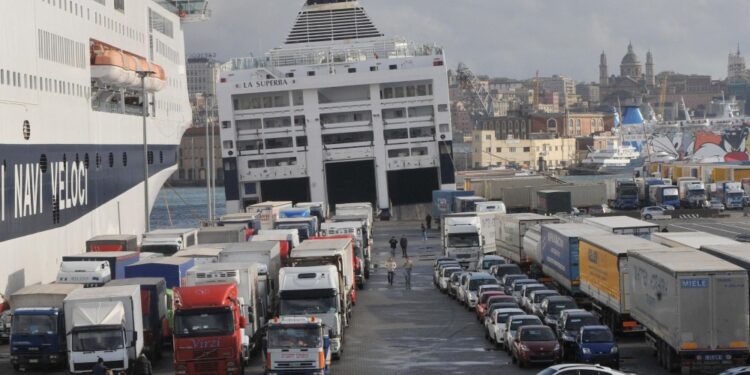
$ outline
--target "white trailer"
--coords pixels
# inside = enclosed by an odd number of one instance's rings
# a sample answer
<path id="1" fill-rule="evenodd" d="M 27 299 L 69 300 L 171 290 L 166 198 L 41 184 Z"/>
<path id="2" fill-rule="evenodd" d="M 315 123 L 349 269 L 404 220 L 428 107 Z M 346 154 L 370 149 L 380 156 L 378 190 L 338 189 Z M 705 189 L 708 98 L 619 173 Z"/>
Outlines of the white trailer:
<path id="1" fill-rule="evenodd" d="M 280 211 L 287 208 L 293 208 L 292 201 L 268 201 L 249 206 L 245 209 L 247 213 L 256 214 L 259 216 L 260 222 L 260 229 L 274 229 L 274 223 L 279 217 Z"/>
<path id="2" fill-rule="evenodd" d="M 527 266 L 530 260 L 523 250 L 523 238 L 528 229 L 536 225 L 547 223 L 560 223 L 560 218 L 552 216 L 546 216 L 530 213 L 520 213 L 516 214 L 508 214 L 501 217 L 500 220 L 502 229 L 501 236 L 498 247 L 498 254 L 515 262 Z"/>
<path id="3" fill-rule="evenodd" d="M 605 231 L 617 234 L 629 234 L 646 238 L 651 234 L 659 231 L 659 225 L 641 220 L 632 218 L 627 216 L 610 216 L 608 217 L 596 217 L 584 219 L 583 223 L 604 229 Z"/>
<path id="4" fill-rule="evenodd" d="M 174 254 L 174 257 L 190 258 L 194 259 L 195 265 L 203 264 L 218 263 L 220 259 L 220 255 L 226 246 L 228 244 L 220 244 L 195 245 Z"/>
<path id="5" fill-rule="evenodd" d="M 198 228 L 176 228 L 174 229 L 160 229 L 151 231 L 143 234 L 141 245 L 141 251 L 156 253 L 160 253 L 165 256 L 169 256 L 190 246 L 197 244 Z"/>
<path id="6" fill-rule="evenodd" d="M 197 235 L 198 244 L 229 243 L 246 242 L 246 226 L 243 224 L 226 224 L 221 226 L 205 227 L 200 228 Z"/>
<path id="7" fill-rule="evenodd" d="M 81 284 L 87 287 L 98 287 L 102 286 L 111 280 L 111 271 L 109 262 L 105 260 L 101 261 L 62 261 L 57 275 L 56 282 L 63 284 Z"/>
<path id="8" fill-rule="evenodd" d="M 264 275 L 262 267 L 258 267 L 259 279 L 259 294 L 266 295 L 267 316 L 273 316 L 277 310 L 278 283 L 279 271 L 281 267 L 280 246 L 278 241 L 254 241 L 245 243 L 231 244 L 227 244 L 227 247 L 220 253 L 220 263 L 257 263 L 267 266 L 266 271 Z"/>
<path id="9" fill-rule="evenodd" d="M 105 366 L 114 371 L 131 371 L 135 362 L 143 349 L 144 342 L 140 288 L 137 284 L 127 286 L 106 286 L 98 288 L 77 289 L 70 293 L 63 302 L 65 315 L 65 328 L 67 332 L 67 344 L 69 368 L 70 373 L 90 373 L 99 358 L 103 359 Z"/>
<path id="10" fill-rule="evenodd" d="M 662 233 L 660 232 L 651 234 L 651 240 L 653 241 L 669 247 L 689 247 L 695 249 L 699 249 L 703 246 L 712 245 L 739 245 L 739 242 L 729 238 L 704 232 L 676 232 Z"/>

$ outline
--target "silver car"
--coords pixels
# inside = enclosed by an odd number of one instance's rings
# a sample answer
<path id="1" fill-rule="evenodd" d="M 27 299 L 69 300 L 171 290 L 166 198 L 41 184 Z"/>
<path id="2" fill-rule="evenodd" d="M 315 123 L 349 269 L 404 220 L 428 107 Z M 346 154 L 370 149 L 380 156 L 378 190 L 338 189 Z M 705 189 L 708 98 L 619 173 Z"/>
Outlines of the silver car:
<path id="1" fill-rule="evenodd" d="M 490 284 L 498 284 L 497 280 L 491 275 L 487 273 L 480 272 L 471 274 L 467 282 L 462 284 L 464 303 L 467 309 L 472 309 L 478 304 L 478 288 L 483 285 Z"/>
<path id="2" fill-rule="evenodd" d="M 532 292 L 529 297 L 530 303 L 529 313 L 533 315 L 540 316 L 541 320 L 541 303 L 548 297 L 561 295 L 557 292 L 552 290 L 538 290 Z"/>
<path id="3" fill-rule="evenodd" d="M 505 309 L 498 309 L 493 312 L 490 323 L 487 327 L 488 335 L 489 340 L 502 349 L 505 349 L 505 336 L 508 318 L 518 315 L 525 315 L 524 311 L 518 308 L 507 308 Z"/>
<path id="4" fill-rule="evenodd" d="M 446 293 L 449 287 L 450 281 L 452 274 L 457 272 L 461 272 L 461 268 L 457 266 L 453 267 L 446 267 L 442 268 L 440 277 L 438 280 L 438 287 L 442 292 Z"/>
<path id="5" fill-rule="evenodd" d="M 520 299 L 519 304 L 521 308 L 525 310 L 530 312 L 530 304 L 529 297 L 531 292 L 539 290 L 550 290 L 546 285 L 539 283 L 535 283 L 533 284 L 527 284 L 522 286 L 520 294 Z"/>

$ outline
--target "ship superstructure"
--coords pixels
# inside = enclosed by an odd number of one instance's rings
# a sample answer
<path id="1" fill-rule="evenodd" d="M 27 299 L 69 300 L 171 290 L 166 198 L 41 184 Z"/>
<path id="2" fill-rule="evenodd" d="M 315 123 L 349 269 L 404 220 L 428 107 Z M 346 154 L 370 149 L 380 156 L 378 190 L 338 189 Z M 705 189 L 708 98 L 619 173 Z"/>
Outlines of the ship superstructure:
<path id="1" fill-rule="evenodd" d="M 193 8 L 199 1 L 129 0 L 7 0 L 0 18 L 0 123 L 0 250 L 4 259 L 0 264 L 0 291 L 6 295 L 25 285 L 54 280 L 62 255 L 84 252 L 85 241 L 94 235 L 124 233 L 141 234 L 145 227 L 144 161 L 149 164 L 149 208 L 164 182 L 176 168 L 177 146 L 184 131 L 191 124 L 191 112 L 187 93 L 184 44 L 181 20 L 200 16 Z M 147 110 L 148 151 L 144 156 L 142 127 L 144 104 Z M 141 81 L 139 72 L 150 72 Z M 147 99 L 143 101 L 144 87 Z"/>
<path id="2" fill-rule="evenodd" d="M 228 211 L 237 212 L 254 203 L 267 200 L 326 201 L 332 208 L 335 203 L 370 201 L 386 215 L 390 206 L 431 201 L 431 191 L 444 186 L 454 186 L 454 175 L 446 61 L 443 49 L 433 45 L 418 45 L 402 39 L 384 36 L 371 21 L 358 1 L 322 1 L 308 0 L 300 12 L 284 44 L 270 51 L 262 58 L 233 59 L 224 66 L 218 90 L 227 202 Z"/>

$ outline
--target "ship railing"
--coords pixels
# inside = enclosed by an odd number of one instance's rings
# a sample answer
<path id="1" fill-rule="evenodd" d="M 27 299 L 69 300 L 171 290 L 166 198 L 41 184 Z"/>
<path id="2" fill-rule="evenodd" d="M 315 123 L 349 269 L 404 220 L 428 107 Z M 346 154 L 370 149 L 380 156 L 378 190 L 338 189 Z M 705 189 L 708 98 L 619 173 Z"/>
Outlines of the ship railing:
<path id="1" fill-rule="evenodd" d="M 296 48 L 285 47 L 272 50 L 266 54 L 264 58 L 260 58 L 252 56 L 232 59 L 222 66 L 222 70 L 227 71 L 305 65 L 332 65 L 402 58 L 428 56 L 443 57 L 443 49 L 435 45 L 423 45 L 412 43 L 402 39 L 390 39 L 381 41 L 342 46 L 312 46 Z"/>

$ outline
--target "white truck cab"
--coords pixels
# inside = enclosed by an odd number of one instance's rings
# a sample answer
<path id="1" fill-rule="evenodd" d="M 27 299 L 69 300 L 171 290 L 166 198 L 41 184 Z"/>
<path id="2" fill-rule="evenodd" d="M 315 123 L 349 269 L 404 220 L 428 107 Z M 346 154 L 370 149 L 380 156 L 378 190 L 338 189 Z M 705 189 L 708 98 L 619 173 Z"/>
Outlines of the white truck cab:
<path id="1" fill-rule="evenodd" d="M 141 246 L 141 251 L 157 253 L 161 253 L 165 256 L 170 256 L 179 251 L 197 244 L 197 238 L 199 229 L 195 228 L 177 228 L 175 229 L 160 229 L 151 231 L 143 234 Z"/>
<path id="2" fill-rule="evenodd" d="M 57 283 L 66 284 L 82 284 L 86 287 L 98 287 L 102 286 L 111 280 L 111 270 L 108 261 L 65 261 L 61 263 L 56 280 Z"/>
<path id="3" fill-rule="evenodd" d="M 443 251 L 445 256 L 457 259 L 463 268 L 472 270 L 476 268 L 479 258 L 484 252 L 483 247 L 484 241 L 481 234 L 481 219 L 474 213 L 465 213 L 461 214 L 451 214 L 443 216 L 442 233 L 442 241 Z"/>

